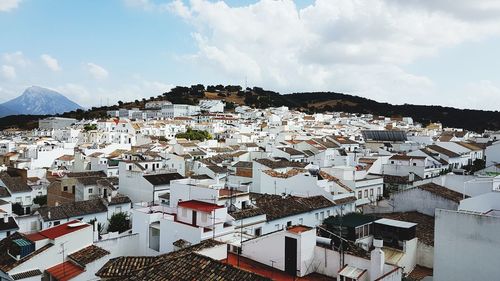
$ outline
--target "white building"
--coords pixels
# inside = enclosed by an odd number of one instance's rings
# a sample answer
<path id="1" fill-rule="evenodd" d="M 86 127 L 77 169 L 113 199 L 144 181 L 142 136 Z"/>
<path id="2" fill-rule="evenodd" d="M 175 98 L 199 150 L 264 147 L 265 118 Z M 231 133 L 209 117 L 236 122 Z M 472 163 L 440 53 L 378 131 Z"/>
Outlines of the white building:
<path id="1" fill-rule="evenodd" d="M 76 123 L 77 123 L 77 120 L 72 118 L 53 117 L 49 117 L 49 118 L 39 120 L 39 129 L 46 130 L 52 130 L 63 129 L 67 128 Z"/>
<path id="2" fill-rule="evenodd" d="M 500 192 L 494 190 L 492 193 L 484 194 L 461 201 L 458 211 L 437 209 L 436 211 L 435 234 L 434 275 L 434 280 L 438 281 L 445 280 L 493 280 L 500 276 L 500 269 L 497 262 L 500 258 L 500 237 L 498 233 L 500 226 Z"/>
<path id="3" fill-rule="evenodd" d="M 200 106 L 189 105 L 185 104 L 173 104 L 169 105 L 166 105 L 161 108 L 162 117 L 172 119 L 176 117 L 188 116 L 192 116 L 200 113 Z"/>

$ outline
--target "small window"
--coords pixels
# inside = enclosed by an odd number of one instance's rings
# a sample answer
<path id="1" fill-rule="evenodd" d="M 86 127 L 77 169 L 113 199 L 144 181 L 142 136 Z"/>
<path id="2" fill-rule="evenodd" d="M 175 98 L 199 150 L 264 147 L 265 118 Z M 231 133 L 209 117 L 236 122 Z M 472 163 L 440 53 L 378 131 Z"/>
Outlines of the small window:
<path id="1" fill-rule="evenodd" d="M 60 221 L 56 221 L 52 224 L 55 226 L 59 225 L 60 223 Z"/>
<path id="2" fill-rule="evenodd" d="M 291 227 L 292 225 L 292 221 L 288 221 L 287 223 L 287 227 Z"/>
<path id="3" fill-rule="evenodd" d="M 255 232 L 255 236 L 261 236 L 262 232 L 262 228 L 260 227 L 258 228 L 256 228 L 254 234 Z"/>
<path id="4" fill-rule="evenodd" d="M 395 161 L 391 161 L 391 164 L 395 164 Z"/>
<path id="5" fill-rule="evenodd" d="M 66 192 L 68 191 L 68 186 L 63 186 L 63 191 Z"/>
<path id="6" fill-rule="evenodd" d="M 417 163 L 413 163 L 413 166 L 417 166 Z"/>
<path id="7" fill-rule="evenodd" d="M 319 218 L 319 214 L 317 213 L 315 213 L 315 219 L 318 220 Z"/>
<path id="8" fill-rule="evenodd" d="M 89 194 L 92 194 L 93 192 L 93 188 L 89 188 L 88 191 Z"/>
<path id="9" fill-rule="evenodd" d="M 373 196 L 373 189 L 370 189 L 370 196 Z"/>
<path id="10" fill-rule="evenodd" d="M 365 190 L 364 193 L 366 199 L 368 196 L 368 190 Z"/>
<path id="11" fill-rule="evenodd" d="M 362 191 L 358 191 L 358 199 L 362 198 Z"/>

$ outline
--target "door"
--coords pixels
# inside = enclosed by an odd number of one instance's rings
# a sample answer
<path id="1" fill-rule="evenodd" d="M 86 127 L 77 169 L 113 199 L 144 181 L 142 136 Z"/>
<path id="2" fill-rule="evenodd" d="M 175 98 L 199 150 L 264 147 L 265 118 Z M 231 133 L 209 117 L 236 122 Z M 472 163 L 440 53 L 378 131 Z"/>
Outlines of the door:
<path id="1" fill-rule="evenodd" d="M 197 212 L 193 210 L 192 213 L 192 225 L 196 225 L 197 219 Z"/>
<path id="2" fill-rule="evenodd" d="M 297 264 L 297 240 L 293 238 L 287 237 L 285 237 L 285 272 L 286 272 L 291 275 L 296 276 Z"/>

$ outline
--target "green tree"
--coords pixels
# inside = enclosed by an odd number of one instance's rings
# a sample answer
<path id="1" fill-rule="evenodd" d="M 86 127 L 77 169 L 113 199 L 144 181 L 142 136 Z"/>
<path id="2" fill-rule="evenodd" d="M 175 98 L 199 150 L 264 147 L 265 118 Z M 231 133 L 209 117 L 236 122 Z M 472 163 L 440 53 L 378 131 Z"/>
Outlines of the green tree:
<path id="1" fill-rule="evenodd" d="M 40 196 L 36 196 L 33 200 L 33 203 L 37 204 L 41 206 L 43 206 L 47 204 L 47 195 L 38 195 Z"/>
<path id="2" fill-rule="evenodd" d="M 88 124 L 84 126 L 84 130 L 86 131 L 97 130 L 97 125 L 95 124 Z"/>
<path id="3" fill-rule="evenodd" d="M 121 233 L 129 229 L 130 229 L 130 223 L 128 214 L 127 214 L 123 212 L 117 212 L 119 213 L 114 213 L 109 220 L 108 232 L 117 232 Z"/>
<path id="4" fill-rule="evenodd" d="M 101 234 L 103 230 L 103 225 L 101 223 L 97 223 L 97 230 L 99 234 Z M 95 218 L 91 220 L 90 219 L 89 224 L 93 225 L 91 226 L 94 227 L 94 223 L 98 220 Z"/>
<path id="5" fill-rule="evenodd" d="M 176 135 L 176 138 L 183 138 L 191 140 L 197 140 L 201 141 L 205 140 L 209 140 L 213 138 L 207 131 L 198 130 L 194 130 L 191 128 L 187 128 L 187 131 L 184 133 L 180 133 Z"/>

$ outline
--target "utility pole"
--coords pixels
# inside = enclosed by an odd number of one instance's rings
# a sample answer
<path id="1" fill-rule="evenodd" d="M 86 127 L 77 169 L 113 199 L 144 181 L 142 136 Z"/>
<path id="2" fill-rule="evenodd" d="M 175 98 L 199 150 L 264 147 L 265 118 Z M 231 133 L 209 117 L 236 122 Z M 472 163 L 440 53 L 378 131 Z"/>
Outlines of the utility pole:
<path id="1" fill-rule="evenodd" d="M 242 238 L 243 230 L 243 218 L 239 221 L 241 221 L 240 230 L 240 246 L 238 250 L 238 255 L 237 264 L 239 268 L 240 265 L 240 258 L 242 251 L 242 244 L 243 236 Z"/>
<path id="2" fill-rule="evenodd" d="M 64 278 L 66 275 L 65 266 L 64 261 L 65 263 L 65 244 L 69 241 L 65 241 L 60 244 L 61 249 L 62 249 L 60 253 L 62 254 L 62 259 L 63 273 Z"/>

